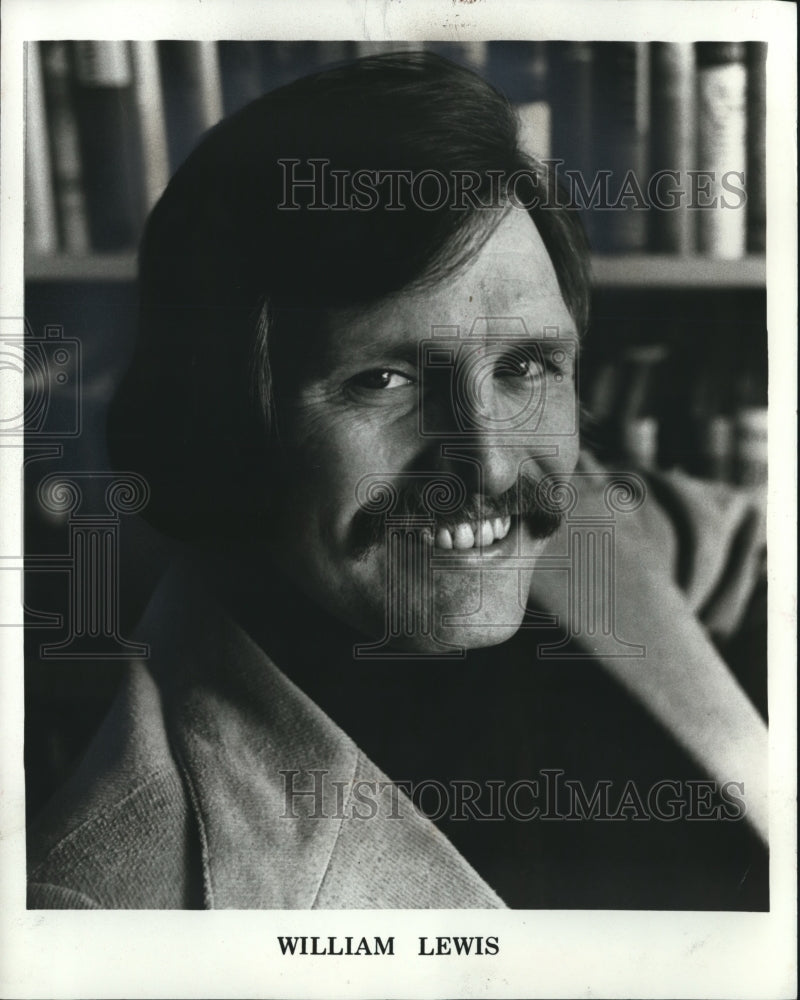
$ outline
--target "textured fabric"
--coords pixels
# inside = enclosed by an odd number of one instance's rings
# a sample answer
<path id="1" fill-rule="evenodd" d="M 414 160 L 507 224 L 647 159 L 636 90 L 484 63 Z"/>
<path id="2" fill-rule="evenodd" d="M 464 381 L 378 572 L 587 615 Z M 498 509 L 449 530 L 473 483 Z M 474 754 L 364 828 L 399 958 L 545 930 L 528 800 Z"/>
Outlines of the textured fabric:
<path id="1" fill-rule="evenodd" d="M 643 479 L 645 502 L 636 511 L 615 516 L 613 619 L 619 638 L 641 647 L 642 655 L 605 655 L 600 626 L 593 634 L 587 629 L 576 641 L 671 733 L 678 743 L 718 782 L 742 781 L 747 791 L 748 818 L 765 842 L 767 834 L 767 731 L 763 719 L 709 639 L 715 630 L 730 639 L 743 618 L 763 567 L 764 547 L 763 517 L 747 494 L 674 474 L 648 475 Z M 614 479 L 586 455 L 581 461 L 580 503 L 584 511 L 602 513 L 606 509 L 607 488 Z M 546 573 L 536 572 L 533 580 L 531 600 L 565 620 L 571 613 L 569 589 L 546 580 Z M 608 601 L 597 588 L 592 615 L 601 623 Z M 553 539 L 550 550 L 565 546 L 564 530 Z M 596 530 L 591 523 L 577 532 L 585 537 Z"/>
<path id="2" fill-rule="evenodd" d="M 353 744 L 180 569 L 160 585 L 141 629 L 152 641 L 149 664 L 135 664 L 113 710 L 68 789 L 50 807 L 33 834 L 29 849 L 29 907 L 165 908 L 200 905 L 207 908 L 496 907 L 503 904 L 433 824 L 398 794 L 396 814 L 358 820 L 345 797 L 341 811 L 335 807 L 337 787 L 352 788 L 354 779 L 391 783 Z M 283 770 L 299 769 L 304 774 L 323 770 L 324 817 L 315 817 L 314 800 L 297 797 L 296 818 L 286 817 Z"/>
<path id="3" fill-rule="evenodd" d="M 28 846 L 29 892 L 30 906 L 52 907 L 52 900 L 63 899 L 59 906 L 114 908 L 191 908 L 202 903 L 197 893 L 199 862 L 195 833 L 183 783 L 176 769 L 168 745 L 159 692 L 147 670 L 136 664 L 126 685 L 96 737 L 83 764 L 39 818 Z"/>
<path id="4" fill-rule="evenodd" d="M 353 789 L 362 781 L 391 783 L 352 742 L 269 658 L 189 574 L 177 568 L 160 584 L 140 629 L 152 646 L 149 662 L 134 664 L 112 711 L 76 774 L 32 829 L 29 845 L 29 906 L 33 908 L 241 908 L 496 907 L 504 904 L 440 831 L 398 792 L 394 809 L 364 820 L 353 807 Z M 763 779 L 765 727 L 707 638 L 705 627 L 733 637 L 758 579 L 764 541 L 753 506 L 744 499 L 676 476 L 648 479 L 648 500 L 637 512 L 619 519 L 618 606 L 620 635 L 647 646 L 648 656 L 635 661 L 602 656 L 587 639 L 587 654 L 634 696 L 712 776 L 737 779 L 747 767 L 749 789 L 757 798 Z M 570 613 L 565 590 L 554 584 L 558 574 L 535 573 L 533 597 L 537 605 L 562 617 Z M 295 796 L 295 817 L 287 817 L 286 772 L 295 772 L 297 791 L 308 790 L 313 771 L 319 771 L 326 816 L 314 816 L 317 798 Z M 598 498 L 608 484 L 600 469 L 586 458 L 581 469 L 597 472 L 593 487 Z M 556 536 L 547 550 L 558 555 L 565 538 Z"/>

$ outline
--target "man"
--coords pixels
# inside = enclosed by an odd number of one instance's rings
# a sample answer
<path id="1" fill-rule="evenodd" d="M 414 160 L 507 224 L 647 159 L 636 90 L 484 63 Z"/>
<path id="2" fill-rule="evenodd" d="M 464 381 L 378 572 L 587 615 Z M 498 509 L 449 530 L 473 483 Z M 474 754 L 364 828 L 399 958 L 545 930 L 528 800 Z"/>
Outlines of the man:
<path id="1" fill-rule="evenodd" d="M 152 490 L 148 518 L 185 544 L 186 556 L 159 587 L 140 627 L 152 656 L 137 664 L 87 758 L 30 838 L 31 907 L 357 907 L 617 906 L 755 908 L 765 906 L 764 806 L 759 788 L 765 729 L 700 625 L 734 634 L 755 586 L 758 533 L 748 506 L 681 482 L 610 475 L 578 448 L 577 350 L 588 316 L 588 257 L 580 227 L 546 170 L 519 150 L 515 118 L 506 102 L 478 77 L 432 55 L 374 57 L 298 81 L 257 101 L 212 130 L 177 173 L 149 220 L 140 256 L 140 338 L 131 368 L 111 410 L 109 443 L 116 467 L 143 472 Z M 679 527 L 692 526 L 696 562 L 687 565 Z M 729 540 L 735 537 L 740 564 L 732 585 Z"/>

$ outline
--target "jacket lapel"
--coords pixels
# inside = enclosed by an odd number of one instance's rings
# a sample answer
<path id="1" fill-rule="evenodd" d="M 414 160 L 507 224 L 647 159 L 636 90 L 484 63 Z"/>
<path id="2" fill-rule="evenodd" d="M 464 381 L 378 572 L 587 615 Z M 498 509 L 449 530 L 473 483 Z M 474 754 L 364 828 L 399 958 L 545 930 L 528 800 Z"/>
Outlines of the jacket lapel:
<path id="1" fill-rule="evenodd" d="M 504 905 L 446 838 L 362 753 L 352 741 L 276 667 L 261 649 L 185 571 L 175 570 L 162 583 L 142 624 L 152 645 L 151 667 L 164 693 L 165 713 L 173 750 L 187 785 L 201 835 L 205 898 L 208 908 L 414 908 L 499 907 Z"/>

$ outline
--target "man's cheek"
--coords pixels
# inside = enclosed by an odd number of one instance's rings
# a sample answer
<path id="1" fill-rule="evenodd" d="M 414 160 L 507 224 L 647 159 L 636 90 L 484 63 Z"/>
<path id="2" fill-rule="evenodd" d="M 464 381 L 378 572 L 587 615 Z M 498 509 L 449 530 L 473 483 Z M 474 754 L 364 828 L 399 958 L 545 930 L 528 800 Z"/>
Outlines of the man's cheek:
<path id="1" fill-rule="evenodd" d="M 540 425 L 541 438 L 548 437 L 548 444 L 555 445 L 556 453 L 552 460 L 553 467 L 565 472 L 571 472 L 577 460 L 580 445 L 579 436 L 578 403 L 574 391 L 565 388 L 553 394 Z"/>

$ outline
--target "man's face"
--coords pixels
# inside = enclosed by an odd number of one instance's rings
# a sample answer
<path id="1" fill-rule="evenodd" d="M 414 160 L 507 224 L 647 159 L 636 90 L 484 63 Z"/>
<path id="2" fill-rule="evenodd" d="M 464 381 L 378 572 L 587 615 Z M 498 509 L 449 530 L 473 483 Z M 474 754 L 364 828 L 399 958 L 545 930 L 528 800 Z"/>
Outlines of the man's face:
<path id="1" fill-rule="evenodd" d="M 275 475 L 268 544 L 273 560 L 317 605 L 377 641 L 390 633 L 392 649 L 425 654 L 442 650 L 441 642 L 471 648 L 502 642 L 516 631 L 522 619 L 534 563 L 555 523 L 530 515 L 530 485 L 550 473 L 568 476 L 577 461 L 575 329 L 541 238 L 526 211 L 510 210 L 466 268 L 428 289 L 402 292 L 365 309 L 329 311 L 325 328 L 292 345 L 291 375 L 275 366 L 274 379 L 282 388 L 279 409 L 281 464 Z"/>

